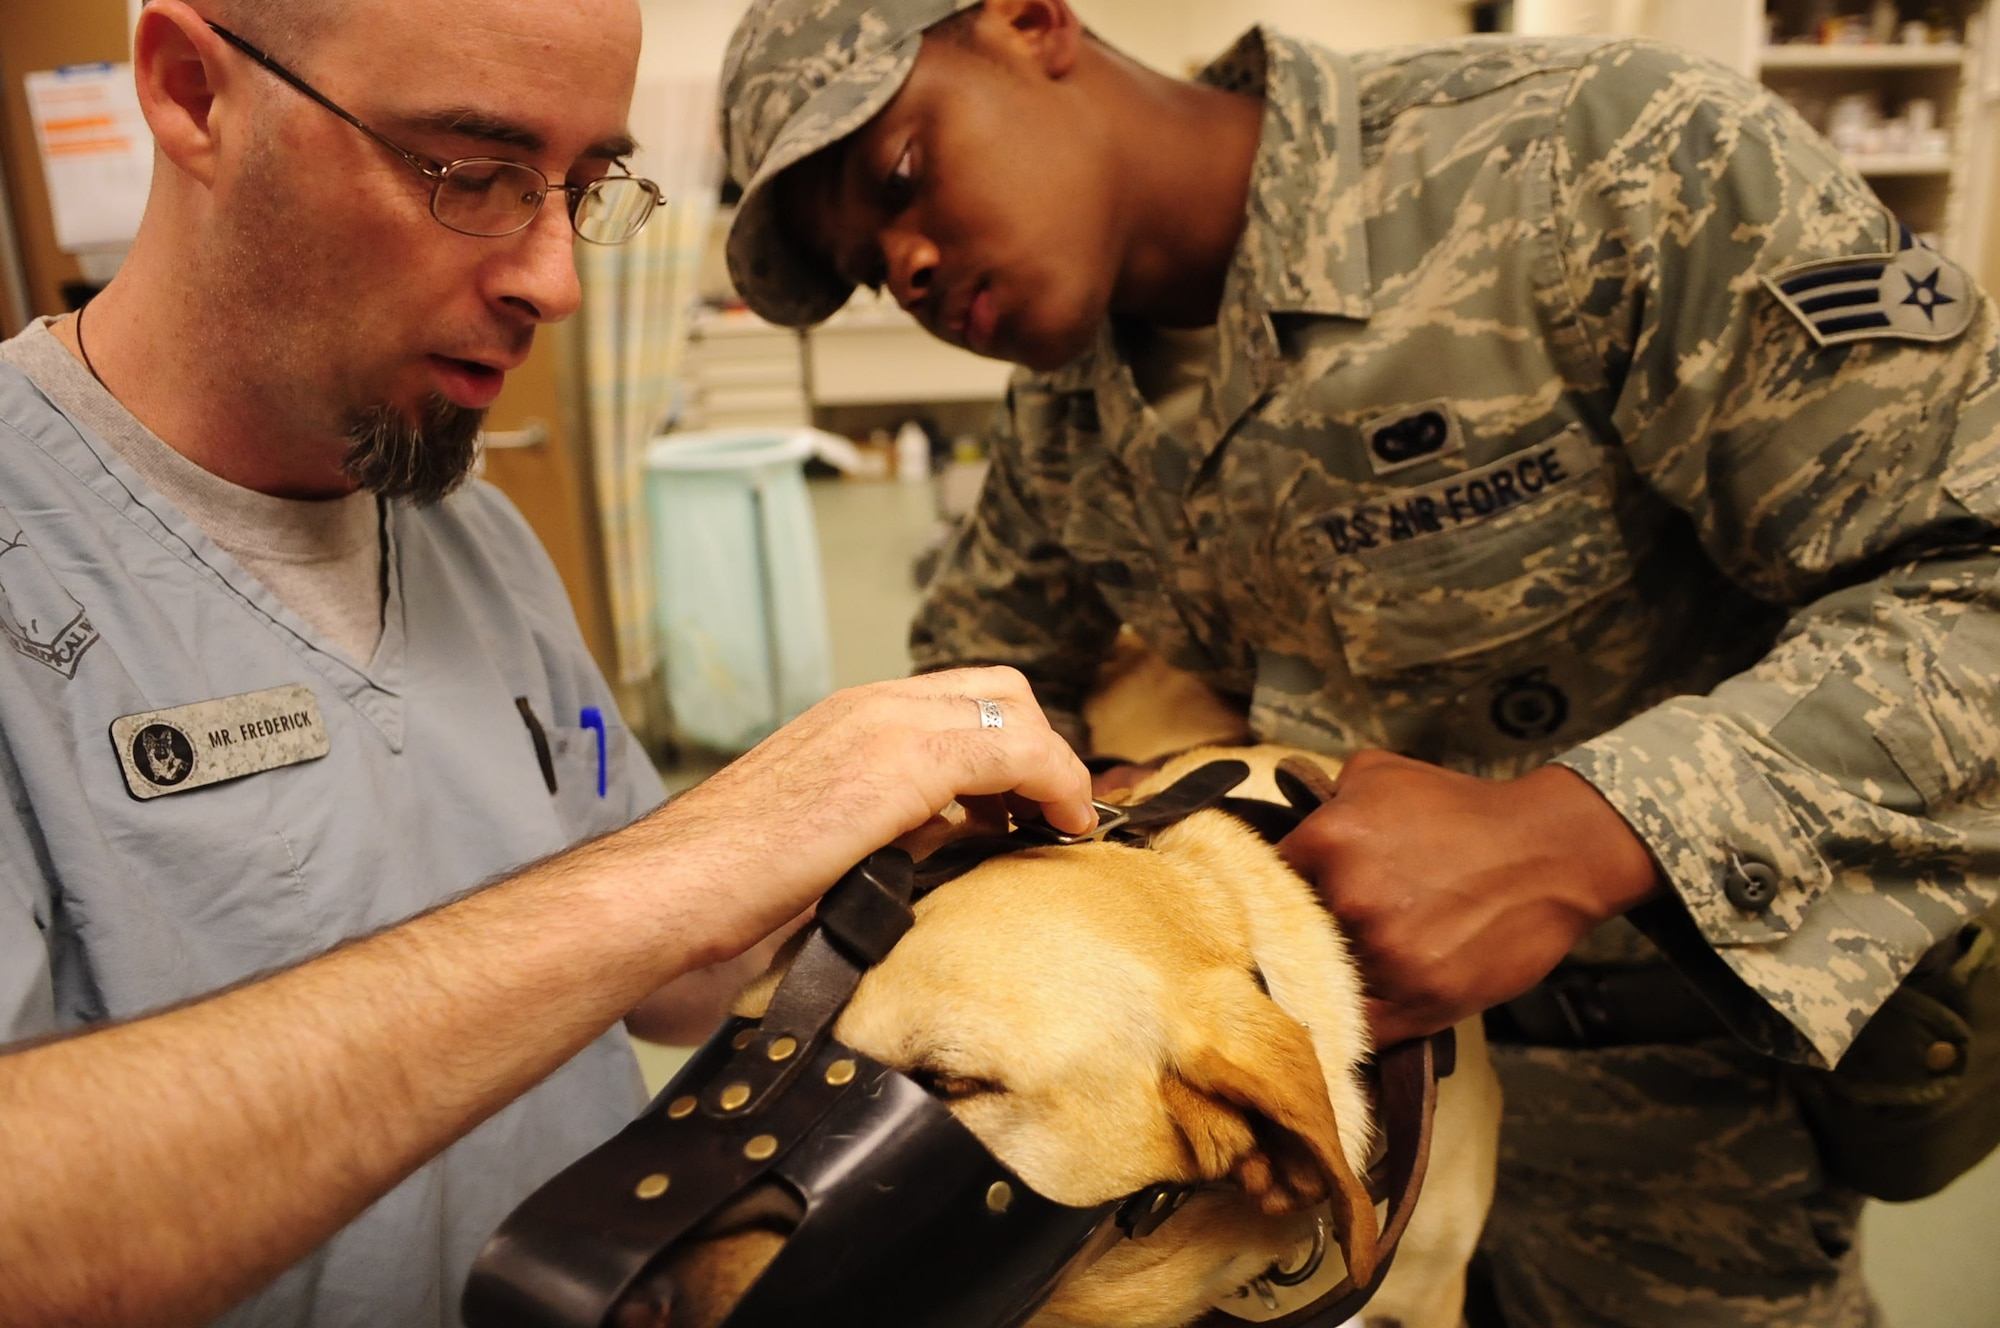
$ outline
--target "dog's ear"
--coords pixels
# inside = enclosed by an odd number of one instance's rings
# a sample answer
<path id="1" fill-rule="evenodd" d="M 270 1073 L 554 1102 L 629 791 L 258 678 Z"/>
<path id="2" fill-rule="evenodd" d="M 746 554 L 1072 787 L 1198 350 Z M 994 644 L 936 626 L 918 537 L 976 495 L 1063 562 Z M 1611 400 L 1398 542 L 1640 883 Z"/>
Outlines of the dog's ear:
<path id="1" fill-rule="evenodd" d="M 1373 1203 L 1345 1154 L 1319 1061 L 1306 1029 L 1267 998 L 1255 993 L 1231 1001 L 1195 1046 L 1183 1050 L 1163 1078 L 1162 1091 L 1167 1110 L 1187 1144 L 1201 1179 L 1232 1178 L 1271 1215 L 1295 1212 L 1329 1199 L 1333 1223 L 1350 1272 L 1358 1284 L 1372 1276 L 1377 1256 L 1377 1223 Z"/>

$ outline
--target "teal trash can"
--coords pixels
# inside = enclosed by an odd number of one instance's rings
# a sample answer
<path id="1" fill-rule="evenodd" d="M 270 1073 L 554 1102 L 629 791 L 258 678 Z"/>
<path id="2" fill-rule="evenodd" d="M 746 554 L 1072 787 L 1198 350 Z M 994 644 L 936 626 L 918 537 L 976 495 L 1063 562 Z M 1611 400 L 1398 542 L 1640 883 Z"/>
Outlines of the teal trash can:
<path id="1" fill-rule="evenodd" d="M 814 448 L 810 432 L 776 430 L 718 430 L 677 432 L 658 439 L 647 451 L 646 483 L 657 591 L 657 613 L 667 690 L 676 728 L 686 740 L 729 753 L 746 750 L 832 691 L 831 646 L 815 527 L 802 464 Z"/>

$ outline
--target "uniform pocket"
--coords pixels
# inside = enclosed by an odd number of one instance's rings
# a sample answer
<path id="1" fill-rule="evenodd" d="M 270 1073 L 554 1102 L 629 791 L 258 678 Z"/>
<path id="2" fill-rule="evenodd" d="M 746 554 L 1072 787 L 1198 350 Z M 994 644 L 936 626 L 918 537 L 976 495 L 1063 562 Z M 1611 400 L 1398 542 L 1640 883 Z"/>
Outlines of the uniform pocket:
<path id="1" fill-rule="evenodd" d="M 1329 607 L 1349 668 L 1358 678 L 1379 679 L 1422 666 L 1460 663 L 1545 633 L 1632 579 L 1632 562 L 1615 516 L 1610 468 L 1581 426 L 1572 426 L 1554 438 L 1458 476 L 1383 496 L 1316 519 L 1327 546 Z"/>
<path id="2" fill-rule="evenodd" d="M 556 785 L 552 798 L 568 844 L 620 828 L 629 821 L 624 793 L 624 768 L 632 746 L 628 731 L 614 722 L 605 728 L 601 780 L 598 731 L 593 728 L 551 725 L 547 730 Z"/>

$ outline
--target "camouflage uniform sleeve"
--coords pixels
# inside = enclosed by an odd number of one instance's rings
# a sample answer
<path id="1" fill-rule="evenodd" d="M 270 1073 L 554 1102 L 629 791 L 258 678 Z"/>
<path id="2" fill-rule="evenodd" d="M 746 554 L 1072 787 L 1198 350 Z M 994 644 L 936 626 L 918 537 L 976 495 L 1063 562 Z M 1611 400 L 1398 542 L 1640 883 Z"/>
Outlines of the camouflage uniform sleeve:
<path id="1" fill-rule="evenodd" d="M 2000 329 L 1992 302 L 1968 283 L 1960 309 L 1935 312 L 1970 322 L 1951 340 L 1863 339 L 1822 346 L 1765 282 L 1810 261 L 1899 251 L 1901 229 L 1863 184 L 1781 101 L 1719 68 L 1643 44 L 1611 48 L 1577 76 L 1553 162 L 1555 239 L 1586 362 L 1604 366 L 1596 392 L 1641 484 L 1688 516 L 1711 558 L 1737 582 L 1791 615 L 1766 657 L 1706 695 L 1671 699 L 1560 758 L 1604 793 L 1650 846 L 1677 898 L 1634 915 L 1750 1041 L 1787 1058 L 1831 1065 L 1928 946 L 2000 894 Z"/>
<path id="2" fill-rule="evenodd" d="M 1016 375 L 988 433 L 991 468 L 978 502 L 949 545 L 912 627 L 909 647 L 918 672 L 972 665 L 1009 665 L 1027 676 L 1052 725 L 1081 752 L 1089 750 L 1081 705 L 1118 630 L 1118 618 L 1061 542 L 1062 514 L 1070 471 L 1058 404 L 1041 381 L 1024 372 Z"/>

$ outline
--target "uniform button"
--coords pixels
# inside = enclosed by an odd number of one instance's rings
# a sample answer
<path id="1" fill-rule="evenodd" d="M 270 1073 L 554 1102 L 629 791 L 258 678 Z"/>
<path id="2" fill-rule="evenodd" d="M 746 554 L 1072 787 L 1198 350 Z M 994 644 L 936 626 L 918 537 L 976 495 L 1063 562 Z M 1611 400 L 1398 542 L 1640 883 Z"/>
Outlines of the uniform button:
<path id="1" fill-rule="evenodd" d="M 1778 893 L 1778 877 L 1775 869 L 1768 864 L 1754 859 L 1740 859 L 1733 862 L 1725 877 L 1724 886 L 1725 895 L 1734 906 L 1747 913 L 1762 914 L 1770 908 Z"/>
<path id="2" fill-rule="evenodd" d="M 1930 1044 L 1925 1053 L 1925 1065 L 1932 1073 L 1941 1074 L 1951 1071 L 1958 1065 L 1960 1055 L 1958 1047 L 1953 1043 L 1941 1040 Z"/>

